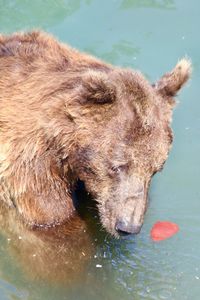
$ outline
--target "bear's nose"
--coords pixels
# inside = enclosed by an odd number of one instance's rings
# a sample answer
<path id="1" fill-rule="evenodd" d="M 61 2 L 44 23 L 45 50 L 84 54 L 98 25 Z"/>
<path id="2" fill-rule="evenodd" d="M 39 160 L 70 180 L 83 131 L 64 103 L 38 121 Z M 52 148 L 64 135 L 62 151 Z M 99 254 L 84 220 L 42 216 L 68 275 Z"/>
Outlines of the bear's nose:
<path id="1" fill-rule="evenodd" d="M 120 235 L 124 235 L 137 234 L 140 232 L 142 225 L 140 225 L 130 224 L 126 222 L 121 220 L 117 220 L 117 221 L 115 225 L 115 229 Z"/>

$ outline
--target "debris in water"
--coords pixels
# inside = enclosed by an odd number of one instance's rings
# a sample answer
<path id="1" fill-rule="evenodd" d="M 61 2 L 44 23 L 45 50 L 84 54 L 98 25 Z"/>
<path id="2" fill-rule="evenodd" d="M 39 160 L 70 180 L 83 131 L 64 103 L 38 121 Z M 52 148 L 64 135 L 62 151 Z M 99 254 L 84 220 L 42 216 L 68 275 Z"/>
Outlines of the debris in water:
<path id="1" fill-rule="evenodd" d="M 165 239 L 169 238 L 175 234 L 179 231 L 179 228 L 177 224 L 167 221 L 157 221 L 153 226 L 150 233 L 152 240 L 157 241 L 165 240 Z"/>
<path id="2" fill-rule="evenodd" d="M 97 268 L 102 268 L 102 265 L 101 264 L 97 264 L 96 267 Z"/>

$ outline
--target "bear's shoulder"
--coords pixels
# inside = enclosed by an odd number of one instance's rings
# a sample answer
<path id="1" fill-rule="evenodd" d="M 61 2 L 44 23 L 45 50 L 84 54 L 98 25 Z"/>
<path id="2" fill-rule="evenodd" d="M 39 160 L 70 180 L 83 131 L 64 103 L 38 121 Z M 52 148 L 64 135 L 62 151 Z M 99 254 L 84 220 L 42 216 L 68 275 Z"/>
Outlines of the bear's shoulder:
<path id="1" fill-rule="evenodd" d="M 15 33 L 11 35 L 0 35 L 0 58 L 4 57 L 15 56 L 23 58 L 31 57 L 32 59 L 36 56 L 45 57 L 49 57 L 54 54 L 54 55 L 58 56 L 62 54 L 66 51 L 66 45 L 65 47 L 61 44 L 53 37 L 43 32 L 39 31 L 31 31 L 33 32 L 21 33 Z"/>

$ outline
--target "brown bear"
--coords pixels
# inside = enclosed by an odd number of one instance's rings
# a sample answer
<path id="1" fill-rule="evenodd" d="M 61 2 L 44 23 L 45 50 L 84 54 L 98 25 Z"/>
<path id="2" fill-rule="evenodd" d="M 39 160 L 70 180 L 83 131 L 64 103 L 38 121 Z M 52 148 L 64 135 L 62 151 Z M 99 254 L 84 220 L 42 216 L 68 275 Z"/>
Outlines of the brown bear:
<path id="1" fill-rule="evenodd" d="M 0 35 L 0 198 L 9 205 L 15 207 L 26 223 L 32 226 L 50 226 L 60 224 L 69 219 L 75 212 L 71 195 L 78 178 L 84 182 L 87 190 L 96 200 L 102 225 L 113 235 L 138 233 L 142 225 L 147 205 L 147 195 L 151 177 L 162 168 L 172 143 L 171 117 L 176 93 L 189 78 L 191 71 L 191 63 L 186 59 L 182 59 L 171 72 L 166 74 L 152 86 L 139 71 L 115 67 L 60 43 L 46 33 L 31 32 L 29 33 L 17 33 L 10 36 Z"/>

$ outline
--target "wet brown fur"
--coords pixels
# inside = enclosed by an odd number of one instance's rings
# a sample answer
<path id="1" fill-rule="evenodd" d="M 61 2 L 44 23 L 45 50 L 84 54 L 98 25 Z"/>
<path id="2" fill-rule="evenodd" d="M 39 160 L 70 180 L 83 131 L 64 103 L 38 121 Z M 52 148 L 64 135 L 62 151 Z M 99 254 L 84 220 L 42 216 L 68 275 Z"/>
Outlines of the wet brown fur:
<path id="1" fill-rule="evenodd" d="M 53 37 L 41 32 L 17 33 L 11 36 L 0 36 L 0 193 L 2 200 L 11 206 L 15 207 L 26 223 L 34 226 L 58 224 L 63 223 L 73 215 L 75 210 L 72 202 L 71 193 L 78 178 L 84 181 L 89 192 L 93 194 L 98 203 L 101 220 L 104 227 L 110 232 L 115 234 L 115 223 L 118 218 L 131 219 L 133 223 L 142 224 L 147 202 L 147 192 L 152 175 L 161 168 L 168 155 L 172 139 L 172 133 L 170 127 L 171 117 L 175 94 L 187 80 L 190 74 L 190 63 L 184 59 L 178 64 L 172 72 L 163 76 L 154 86 L 150 85 L 140 72 L 114 67 L 86 54 L 80 52 L 56 41 Z M 137 191 L 142 189 L 142 195 L 136 197 Z M 128 203 L 124 209 L 124 202 Z"/>
<path id="2" fill-rule="evenodd" d="M 88 232 L 86 222 L 77 215 L 71 220 L 59 226 L 38 230 L 33 230 L 24 225 L 15 208 L 12 209 L 7 206 L 0 203 L 0 230 L 1 234 L 5 239 L 1 251 L 6 254 L 8 264 L 12 263 L 12 268 L 16 266 L 21 270 L 25 278 L 30 280 L 45 281 L 55 284 L 69 285 L 84 277 L 83 273 L 89 261 L 95 252 L 95 247 L 91 239 L 91 232 Z M 9 281 L 11 280 L 13 272 L 7 272 L 5 267 L 1 265 L 3 262 L 1 259 L 0 265 L 1 273 L 4 272 L 4 280 L 9 275 Z"/>

